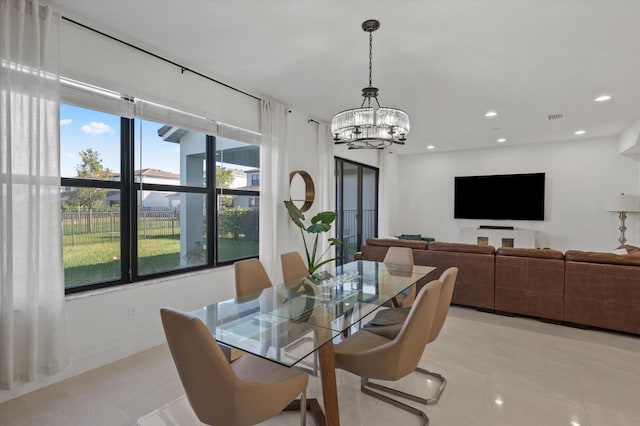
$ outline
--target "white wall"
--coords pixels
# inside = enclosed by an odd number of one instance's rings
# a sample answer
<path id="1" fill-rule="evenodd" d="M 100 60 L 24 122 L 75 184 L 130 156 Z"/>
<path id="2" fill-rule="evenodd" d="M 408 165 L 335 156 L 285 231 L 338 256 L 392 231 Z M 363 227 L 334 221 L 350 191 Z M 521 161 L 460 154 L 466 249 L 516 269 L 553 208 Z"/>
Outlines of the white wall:
<path id="1" fill-rule="evenodd" d="M 536 247 L 549 247 L 563 251 L 571 249 L 609 251 L 617 247 L 619 221 L 616 214 L 604 211 L 606 197 L 622 192 L 632 194 L 639 194 L 639 161 L 618 154 L 618 139 L 579 140 L 549 144 L 536 144 L 517 146 L 503 146 L 490 149 L 425 154 L 399 157 L 399 163 L 396 188 L 404 188 L 396 193 L 398 201 L 391 206 L 390 230 L 392 234 L 407 233 L 420 233 L 424 236 L 432 236 L 441 241 L 459 241 L 459 228 L 472 228 L 482 225 L 505 225 L 537 231 Z M 546 172 L 545 221 L 453 220 L 454 176 L 520 173 Z M 627 236 L 628 244 L 638 245 L 640 214 L 629 214 Z"/>
<path id="2" fill-rule="evenodd" d="M 223 267 L 212 271 L 200 272 L 173 278 L 153 281 L 84 294 L 68 298 L 66 302 L 66 313 L 69 355 L 69 365 L 58 374 L 47 376 L 36 382 L 16 387 L 10 391 L 0 391 L 0 402 L 4 401 L 81 373 L 129 356 L 165 342 L 160 322 L 159 309 L 165 305 L 185 310 L 192 310 L 202 305 L 204 300 L 213 302 L 234 297 L 233 267 Z"/>
<path id="3" fill-rule="evenodd" d="M 128 47 L 66 21 L 62 21 L 60 36 L 60 75 L 69 78 L 121 93 L 182 110 L 253 131 L 259 131 L 259 102 L 252 98 L 188 72 L 182 73 L 180 68 Z"/>
<path id="4" fill-rule="evenodd" d="M 360 163 L 375 167 L 380 167 L 379 154 L 379 150 L 349 150 L 345 144 L 343 144 L 334 146 L 334 155 L 341 158 Z"/>
<path id="5" fill-rule="evenodd" d="M 67 298 L 66 309 L 69 355 L 69 366 L 59 373 L 25 385 L 16 385 L 11 391 L 0 391 L 0 403 L 56 382 L 140 352 L 164 342 L 159 313 L 160 307 L 169 306 L 185 310 L 192 310 L 205 304 L 227 299 L 235 296 L 233 267 L 223 267 L 212 270 L 156 280 Z M 181 74 L 170 66 L 63 21 L 61 40 L 61 75 L 133 95 L 256 131 L 259 123 L 258 104 L 256 100 L 193 75 Z M 307 115 L 293 111 L 288 118 L 289 168 L 281 172 L 288 174 L 295 169 L 308 170 L 317 184 L 318 174 L 316 124 L 307 122 Z M 298 229 L 292 225 L 289 235 L 278 235 L 285 240 L 288 250 L 302 250 Z M 283 204 L 281 214 L 287 214 Z M 280 281 L 280 277 L 271 277 L 275 281 Z"/>

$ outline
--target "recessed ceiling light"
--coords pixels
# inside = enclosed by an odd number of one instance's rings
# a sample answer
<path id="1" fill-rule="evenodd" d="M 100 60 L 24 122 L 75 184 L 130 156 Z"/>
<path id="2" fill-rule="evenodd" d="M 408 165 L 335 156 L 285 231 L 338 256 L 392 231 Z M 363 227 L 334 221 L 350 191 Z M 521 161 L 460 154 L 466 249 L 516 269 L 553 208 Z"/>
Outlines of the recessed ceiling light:
<path id="1" fill-rule="evenodd" d="M 497 139 L 498 144 L 499 143 L 503 143 L 506 142 L 506 138 L 501 138 Z"/>
<path id="2" fill-rule="evenodd" d="M 578 130 L 573 133 L 576 135 L 582 135 L 586 133 L 586 131 L 581 129 L 582 130 Z"/>
<path id="3" fill-rule="evenodd" d="M 426 148 L 429 150 L 432 150 L 436 147 L 433 145 L 428 145 Z"/>
<path id="4" fill-rule="evenodd" d="M 496 404 L 497 405 L 503 405 L 504 401 L 503 402 L 502 398 L 499 397 L 494 400 L 494 401 Z"/>
<path id="5" fill-rule="evenodd" d="M 485 117 L 486 117 L 490 118 L 495 117 L 497 116 L 497 112 L 495 111 L 489 111 L 485 113 Z"/>
<path id="6" fill-rule="evenodd" d="M 581 426 L 579 422 L 574 420 L 569 423 L 573 426 Z"/>
<path id="7" fill-rule="evenodd" d="M 604 94 L 599 96 L 594 99 L 595 102 L 603 102 L 607 101 L 611 99 L 611 96 L 609 95 Z"/>

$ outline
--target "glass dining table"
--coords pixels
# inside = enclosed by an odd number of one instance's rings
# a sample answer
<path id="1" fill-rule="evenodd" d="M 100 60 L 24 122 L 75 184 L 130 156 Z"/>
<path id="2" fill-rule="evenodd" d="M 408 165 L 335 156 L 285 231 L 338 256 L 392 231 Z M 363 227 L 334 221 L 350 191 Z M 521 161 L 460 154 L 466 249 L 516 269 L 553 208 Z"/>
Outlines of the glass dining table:
<path id="1" fill-rule="evenodd" d="M 339 416 L 333 343 L 339 336 L 345 336 L 353 326 L 410 287 L 435 268 L 424 266 L 411 266 L 358 260 L 337 267 L 334 274 L 324 272 L 274 286 L 249 295 L 204 306 L 191 312 L 205 323 L 218 343 L 270 360 L 288 367 L 314 367 L 319 363 L 323 394 L 324 412 L 317 413 L 319 406 L 310 407 L 317 424 L 339 425 Z"/>

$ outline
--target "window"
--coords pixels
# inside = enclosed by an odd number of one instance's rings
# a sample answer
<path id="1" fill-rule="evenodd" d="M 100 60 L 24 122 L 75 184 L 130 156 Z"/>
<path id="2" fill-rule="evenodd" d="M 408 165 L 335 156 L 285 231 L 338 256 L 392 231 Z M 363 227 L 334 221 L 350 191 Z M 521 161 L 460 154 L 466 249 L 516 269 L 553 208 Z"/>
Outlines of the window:
<path id="1" fill-rule="evenodd" d="M 62 186 L 61 191 L 61 212 L 63 236 L 63 252 L 65 275 L 65 288 L 70 289 L 98 282 L 120 281 L 122 277 L 121 250 L 121 225 L 120 196 L 121 191 L 120 172 L 120 149 L 121 117 L 68 105 L 60 105 L 60 146 Z"/>
<path id="2" fill-rule="evenodd" d="M 248 177 L 250 186 L 254 186 L 259 187 L 260 183 L 259 173 L 255 173 L 254 171 L 250 172 L 247 172 Z"/>
<path id="3" fill-rule="evenodd" d="M 342 159 L 336 157 L 335 162 L 337 221 L 336 219 L 336 233 L 343 243 L 337 247 L 338 264 L 342 264 L 353 260 L 355 253 L 360 250 L 361 245 L 369 238 L 377 237 L 378 209 L 378 169 L 362 164 Z"/>
<path id="4" fill-rule="evenodd" d="M 63 100 L 72 102 L 60 106 L 61 197 L 65 286 L 66 293 L 137 281 L 152 277 L 211 267 L 258 255 L 259 147 L 245 142 L 213 136 L 222 124 L 157 105 L 96 90 L 86 90 L 77 83 L 70 87 L 63 84 Z M 241 129 L 234 128 L 233 136 L 243 135 Z"/>
<path id="5" fill-rule="evenodd" d="M 136 119 L 135 125 L 134 162 L 136 166 L 133 172 L 136 192 L 137 230 L 136 246 L 137 250 L 137 275 L 142 276 L 151 275 L 190 267 L 207 265 L 209 247 L 207 235 L 208 225 L 208 203 L 206 166 L 207 150 L 207 135 L 177 127 L 147 120 Z"/>
<path id="6" fill-rule="evenodd" d="M 217 205 L 217 262 L 227 262 L 239 258 L 254 257 L 258 255 L 259 213 L 259 147 L 249 144 L 222 138 L 218 138 L 216 149 L 216 183 Z"/>

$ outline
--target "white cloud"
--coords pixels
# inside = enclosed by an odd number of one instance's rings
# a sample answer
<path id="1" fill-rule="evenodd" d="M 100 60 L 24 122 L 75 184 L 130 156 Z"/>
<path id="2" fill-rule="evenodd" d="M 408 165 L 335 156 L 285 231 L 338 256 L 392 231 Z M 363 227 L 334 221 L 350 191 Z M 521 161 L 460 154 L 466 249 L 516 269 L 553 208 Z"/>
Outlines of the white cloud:
<path id="1" fill-rule="evenodd" d="M 72 123 L 72 119 L 61 119 L 60 122 L 60 126 L 62 126 L 67 125 Z"/>
<path id="2" fill-rule="evenodd" d="M 77 158 L 76 154 L 74 153 L 68 153 L 67 152 L 66 157 L 70 159 L 74 159 Z"/>
<path id="3" fill-rule="evenodd" d="M 115 132 L 110 126 L 104 123 L 91 121 L 89 124 L 82 125 L 81 129 L 84 133 L 92 135 L 100 135 L 105 133 L 109 133 L 114 134 Z"/>

